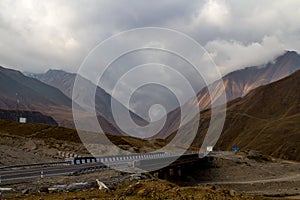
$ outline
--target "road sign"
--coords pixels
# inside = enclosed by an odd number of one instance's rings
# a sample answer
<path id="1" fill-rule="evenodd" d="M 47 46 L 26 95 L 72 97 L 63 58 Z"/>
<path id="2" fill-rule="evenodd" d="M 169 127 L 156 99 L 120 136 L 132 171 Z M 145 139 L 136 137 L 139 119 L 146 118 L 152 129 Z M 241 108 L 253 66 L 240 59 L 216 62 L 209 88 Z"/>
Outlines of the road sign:
<path id="1" fill-rule="evenodd" d="M 207 151 L 209 152 L 213 151 L 213 146 L 207 146 Z"/>
<path id="2" fill-rule="evenodd" d="M 235 146 L 233 146 L 232 149 L 234 151 L 238 151 L 239 149 L 239 147 Z"/>
<path id="3" fill-rule="evenodd" d="M 20 124 L 21 123 L 26 123 L 27 122 L 27 118 L 21 117 L 19 119 Z"/>

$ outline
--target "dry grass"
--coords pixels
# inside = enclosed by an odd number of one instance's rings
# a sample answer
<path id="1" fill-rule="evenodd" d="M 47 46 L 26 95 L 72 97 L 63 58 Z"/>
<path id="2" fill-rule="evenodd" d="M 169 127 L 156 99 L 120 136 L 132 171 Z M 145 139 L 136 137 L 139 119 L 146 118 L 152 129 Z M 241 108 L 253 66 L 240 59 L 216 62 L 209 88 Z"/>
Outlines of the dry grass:
<path id="1" fill-rule="evenodd" d="M 37 194 L 33 194 L 29 196 L 23 195 L 14 195 L 6 198 L 9 199 L 14 199 L 35 200 L 39 199 L 48 200 L 52 199 L 61 200 L 86 199 L 84 200 L 93 199 L 127 199 L 131 200 L 150 199 L 213 199 L 217 200 L 226 199 L 266 199 L 258 196 L 253 196 L 241 195 L 237 194 L 233 191 L 222 189 L 215 189 L 212 187 L 179 187 L 175 185 L 165 181 L 152 181 L 150 182 L 140 182 L 129 184 L 120 185 L 115 191 L 100 191 L 96 189 L 84 191 L 68 192 L 64 192 L 48 194 L 43 193 Z"/>

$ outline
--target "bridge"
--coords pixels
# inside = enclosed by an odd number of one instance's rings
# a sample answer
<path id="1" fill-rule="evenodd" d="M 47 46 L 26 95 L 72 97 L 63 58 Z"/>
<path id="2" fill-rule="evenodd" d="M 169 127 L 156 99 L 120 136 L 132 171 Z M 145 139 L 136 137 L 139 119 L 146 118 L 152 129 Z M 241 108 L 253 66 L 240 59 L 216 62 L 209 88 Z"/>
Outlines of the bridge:
<path id="1" fill-rule="evenodd" d="M 111 168 L 120 169 L 130 168 L 149 169 L 158 165 L 166 166 L 158 170 L 155 170 L 151 172 L 160 178 L 168 178 L 172 176 L 177 179 L 183 176 L 185 171 L 195 163 L 201 161 L 204 163 L 206 158 L 200 159 L 198 152 L 189 151 L 182 155 L 175 161 L 169 164 L 172 160 L 176 159 L 178 155 L 174 153 L 166 152 L 153 153 L 124 155 L 100 157 L 98 158 L 93 157 L 69 158 L 62 162 L 52 162 L 38 163 L 27 165 L 22 165 L 4 166 L 0 167 L 0 185 L 15 183 L 34 178 L 42 178 L 65 175 L 78 175 L 86 173 L 89 173 L 101 170 L 106 170 Z"/>

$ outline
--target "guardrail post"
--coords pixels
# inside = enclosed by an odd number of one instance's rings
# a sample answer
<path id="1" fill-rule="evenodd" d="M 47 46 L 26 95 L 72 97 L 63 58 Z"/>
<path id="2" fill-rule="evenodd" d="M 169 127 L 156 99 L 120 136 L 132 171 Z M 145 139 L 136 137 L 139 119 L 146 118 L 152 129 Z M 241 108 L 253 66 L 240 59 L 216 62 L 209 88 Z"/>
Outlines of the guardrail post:
<path id="1" fill-rule="evenodd" d="M 44 174 L 42 169 L 40 176 L 42 177 L 40 178 L 44 178 Z"/>

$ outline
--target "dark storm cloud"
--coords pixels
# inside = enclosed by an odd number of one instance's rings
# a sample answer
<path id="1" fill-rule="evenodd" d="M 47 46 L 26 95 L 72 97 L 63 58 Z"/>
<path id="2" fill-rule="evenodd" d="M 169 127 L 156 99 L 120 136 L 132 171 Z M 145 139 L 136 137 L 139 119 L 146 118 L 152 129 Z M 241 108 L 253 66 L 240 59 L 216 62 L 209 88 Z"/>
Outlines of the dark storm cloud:
<path id="1" fill-rule="evenodd" d="M 217 64 L 227 68 L 224 73 L 240 67 L 258 63 L 272 58 L 286 49 L 300 50 L 299 41 L 300 26 L 298 22 L 300 10 L 300 2 L 291 0 L 283 1 L 259 0 L 249 1 L 216 1 L 212 0 L 208 1 L 142 1 L 138 0 L 130 1 L 83 1 L 79 0 L 71 1 L 47 1 L 29 0 L 25 1 L 1 0 L 0 27 L 1 47 L 0 58 L 1 64 L 14 67 L 26 71 L 44 71 L 50 67 L 63 68 L 70 71 L 75 71 L 89 50 L 102 40 L 116 33 L 132 28 L 147 26 L 161 26 L 178 30 L 190 35 L 207 48 L 217 60 Z M 242 62 L 238 60 L 239 55 L 234 49 L 243 49 L 241 53 L 254 53 L 258 50 L 252 46 L 259 46 L 262 52 L 272 51 L 269 53 L 263 53 L 262 57 L 257 60 Z M 274 45 L 267 44 L 271 39 Z"/>
<path id="2" fill-rule="evenodd" d="M 134 28 L 152 26 L 171 28 L 189 35 L 205 47 L 212 57 L 223 75 L 233 70 L 252 65 L 260 65 L 275 58 L 285 50 L 293 50 L 300 51 L 300 1 L 288 0 L 252 0 L 246 1 L 226 0 L 188 1 L 176 0 L 154 1 L 129 0 L 125 1 L 72 0 L 55 0 L 51 1 L 35 0 L 0 0 L 1 9 L 0 16 L 0 65 L 14 68 L 24 71 L 43 72 L 51 68 L 58 68 L 73 72 L 76 72 L 88 52 L 100 42 L 119 32 Z M 124 70 L 119 68 L 120 72 L 108 73 L 104 85 L 109 92 L 113 88 L 109 80 L 113 80 L 115 74 L 119 74 Z M 130 65 L 131 60 L 123 61 Z M 163 78 L 168 78 L 167 72 Z"/>

